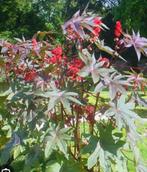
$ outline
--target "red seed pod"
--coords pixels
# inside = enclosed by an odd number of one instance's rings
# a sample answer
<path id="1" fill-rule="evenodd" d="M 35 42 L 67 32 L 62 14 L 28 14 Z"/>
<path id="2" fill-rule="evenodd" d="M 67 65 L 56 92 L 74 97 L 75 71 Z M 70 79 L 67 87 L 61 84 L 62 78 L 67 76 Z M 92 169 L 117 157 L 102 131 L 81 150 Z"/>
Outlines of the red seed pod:
<path id="1" fill-rule="evenodd" d="M 32 81 L 36 78 L 37 74 L 38 73 L 34 70 L 29 70 L 31 71 L 26 72 L 24 78 L 24 80 L 28 82 Z"/>
<path id="2" fill-rule="evenodd" d="M 115 27 L 114 33 L 115 37 L 119 37 L 118 38 L 121 36 L 122 32 L 122 26 L 120 21 L 117 21 Z"/>
<path id="3" fill-rule="evenodd" d="M 110 62 L 108 58 L 104 57 L 101 57 L 97 60 L 100 62 L 104 62 L 103 67 L 108 68 L 110 67 Z"/>
<path id="4" fill-rule="evenodd" d="M 86 119 L 90 122 L 94 122 L 94 110 L 95 110 L 94 106 L 90 105 L 88 105 L 85 107 L 85 111 L 87 115 L 87 118 Z"/>
<path id="5" fill-rule="evenodd" d="M 97 17 L 93 19 L 93 23 L 96 25 L 100 25 L 102 22 L 100 18 L 98 17 Z"/>
<path id="6" fill-rule="evenodd" d="M 94 37 L 98 37 L 100 34 L 101 30 L 100 26 L 102 22 L 100 18 L 98 17 L 97 17 L 93 19 L 94 26 L 93 29 L 93 33 Z"/>

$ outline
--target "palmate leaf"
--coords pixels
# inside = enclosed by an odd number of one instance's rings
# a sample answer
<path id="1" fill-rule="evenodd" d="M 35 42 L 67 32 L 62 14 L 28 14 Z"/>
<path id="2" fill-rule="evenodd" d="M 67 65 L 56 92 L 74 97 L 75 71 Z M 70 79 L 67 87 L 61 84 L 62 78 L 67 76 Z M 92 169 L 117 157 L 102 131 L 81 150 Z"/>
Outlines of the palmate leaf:
<path id="1" fill-rule="evenodd" d="M 68 157 L 67 149 L 67 145 L 66 141 L 70 139 L 69 135 L 67 135 L 67 133 L 69 130 L 69 128 L 60 128 L 59 125 L 55 128 L 51 128 L 50 133 L 49 131 L 49 136 L 46 137 L 46 142 L 47 140 L 45 148 L 45 157 L 48 158 L 52 152 L 53 150 L 57 150 L 58 149 L 64 154 L 67 159 Z"/>
<path id="2" fill-rule="evenodd" d="M 61 103 L 62 103 L 64 108 L 69 112 L 71 113 L 71 110 L 70 103 L 67 99 L 63 98 L 61 99 Z"/>
<path id="3" fill-rule="evenodd" d="M 116 166 L 116 171 L 123 172 L 128 172 L 127 163 L 127 162 L 126 158 L 123 158 L 123 154 L 120 152 L 117 153 Z"/>
<path id="4" fill-rule="evenodd" d="M 145 55 L 146 57 L 147 55 L 147 38 L 143 37 L 141 37 L 139 32 L 136 34 L 133 30 L 133 34 L 132 35 L 126 34 L 124 34 L 124 41 L 125 47 L 129 47 L 133 46 L 135 50 L 137 55 L 138 61 L 140 61 L 141 57 L 141 53 Z"/>
<path id="5" fill-rule="evenodd" d="M 104 150 L 106 150 L 112 154 L 115 155 L 117 155 L 117 150 L 118 152 L 119 148 L 123 146 L 125 142 L 121 140 L 122 136 L 123 136 L 121 132 L 117 132 L 113 133 L 113 129 L 114 129 L 111 124 L 110 124 L 105 127 L 105 128 L 100 125 L 98 126 L 100 138 L 100 142 L 101 146 Z"/>
<path id="6" fill-rule="evenodd" d="M 104 73 L 103 76 L 105 77 L 101 78 L 101 79 L 96 86 L 94 92 L 97 93 L 101 91 L 105 88 L 108 87 L 109 89 L 109 96 L 112 101 L 116 96 L 116 95 L 118 92 L 122 94 L 125 94 L 126 92 L 125 86 L 129 86 L 130 85 L 128 81 L 125 80 L 125 77 L 120 74 L 116 74 L 118 73 L 114 72 L 114 69 L 109 69 L 111 70 L 105 69 L 103 73 Z M 109 70 L 107 71 L 105 73 L 105 70 Z"/>
<path id="7" fill-rule="evenodd" d="M 62 166 L 60 170 L 60 172 L 86 172 L 87 170 L 83 167 L 83 163 L 79 162 L 80 161 L 75 161 L 75 159 L 71 157 L 70 156 L 68 160 L 64 160 L 62 164 Z"/>
<path id="8" fill-rule="evenodd" d="M 41 151 L 39 147 L 40 146 L 35 146 L 37 145 L 34 146 L 30 148 L 27 149 L 29 149 L 28 152 L 25 157 L 25 162 L 23 171 L 32 171 L 30 170 L 37 166 L 39 165 L 39 160 L 41 156 L 39 155 L 41 155 Z"/>
<path id="9" fill-rule="evenodd" d="M 119 135 L 119 137 L 113 137 L 112 130 L 113 132 L 113 127 L 110 125 L 109 125 L 105 127 L 107 128 L 103 128 L 102 126 L 99 126 L 99 133 L 100 131 L 99 141 L 98 141 L 94 151 L 93 152 L 88 159 L 88 168 L 91 169 L 99 160 L 100 167 L 104 170 L 102 171 L 107 172 L 111 171 L 111 165 L 112 161 L 114 162 L 118 162 L 120 157 L 118 157 L 118 153 L 120 153 L 120 148 L 122 148 L 125 142 L 121 141 L 121 136 L 123 135 Z M 122 164 L 121 164 L 122 166 L 124 165 Z M 120 167 L 120 164 L 119 165 Z"/>
<path id="10" fill-rule="evenodd" d="M 125 86 L 129 86 L 130 85 L 128 81 L 126 81 L 126 78 L 120 74 L 118 74 L 115 72 L 110 75 L 106 75 L 104 78 L 104 81 L 105 85 L 109 87 L 109 95 L 112 101 L 116 96 L 116 95 L 118 92 L 122 94 L 125 94 L 126 92 Z"/>
<path id="11" fill-rule="evenodd" d="M 129 132 L 127 134 L 127 139 L 129 143 L 131 149 L 133 153 L 136 166 L 136 172 L 143 172 L 147 171 L 147 166 L 145 166 L 144 162 L 143 162 L 141 154 L 140 156 L 140 151 L 137 145 L 137 142 L 140 138 L 141 137 L 137 138 L 135 136 L 135 132 L 133 130 L 129 130 Z"/>
<path id="12" fill-rule="evenodd" d="M 92 56 L 85 48 L 80 55 L 81 61 L 82 59 L 85 64 L 85 66 L 80 70 L 78 74 L 80 75 L 78 76 L 84 77 L 89 76 L 91 74 L 93 82 L 96 83 L 100 80 L 101 77 L 103 77 L 109 73 L 112 72 L 112 69 L 105 69 L 103 66 L 105 62 L 97 62 L 95 59 L 94 53 Z"/>
<path id="13" fill-rule="evenodd" d="M 83 105 L 79 100 L 73 97 L 69 96 L 67 99 L 71 101 L 80 105 Z"/>
<path id="14" fill-rule="evenodd" d="M 63 163 L 56 161 L 58 160 L 52 160 L 47 163 L 46 167 L 47 167 L 45 172 L 86 172 L 86 171 L 81 163 L 76 161 L 72 158 L 70 157 L 68 160 L 64 158 L 65 159 L 61 162 Z"/>
<path id="15" fill-rule="evenodd" d="M 76 98 L 72 96 L 78 96 L 78 94 L 73 92 L 67 92 L 63 91 L 65 92 L 59 92 L 57 97 L 56 98 L 56 103 L 61 102 L 62 102 L 63 106 L 67 111 L 71 113 L 71 109 L 70 104 L 72 102 L 82 105 L 82 103 Z M 50 99 L 51 101 L 51 96 Z M 50 102 L 49 103 L 50 105 Z"/>
<path id="16" fill-rule="evenodd" d="M 0 166 L 4 165 L 5 164 L 6 164 L 9 159 L 11 155 L 11 152 L 12 150 L 15 146 L 20 144 L 20 139 L 16 133 L 13 133 L 11 139 L 9 141 L 1 151 L 0 149 Z"/>
<path id="17" fill-rule="evenodd" d="M 99 82 L 98 83 L 95 88 L 94 91 L 95 93 L 99 93 L 105 88 L 107 87 L 103 84 L 105 83 L 101 81 Z"/>
<path id="18" fill-rule="evenodd" d="M 54 97 L 50 98 L 48 105 L 48 109 L 49 111 L 55 107 L 55 105 L 57 105 L 60 101 L 58 97 Z"/>
<path id="19" fill-rule="evenodd" d="M 79 56 L 81 60 L 85 63 L 86 66 L 94 65 L 96 63 L 96 59 L 95 59 L 94 55 L 92 56 L 87 49 L 83 49 L 82 52 L 79 52 Z"/>
<path id="20" fill-rule="evenodd" d="M 60 172 L 61 168 L 61 164 L 54 160 L 50 161 L 46 164 L 46 171 L 44 172 Z"/>
<path id="21" fill-rule="evenodd" d="M 71 109 L 70 104 L 71 102 L 81 105 L 83 104 L 76 98 L 75 99 L 75 95 L 77 98 L 78 94 L 79 93 L 71 92 L 63 91 L 56 89 L 55 90 L 46 92 L 41 92 L 35 93 L 36 96 L 40 96 L 45 98 L 49 98 L 48 109 L 49 110 L 53 109 L 60 101 L 62 103 L 64 108 L 70 113 L 71 113 Z"/>
<path id="22" fill-rule="evenodd" d="M 122 172 L 127 172 L 127 169 L 123 167 L 126 167 L 126 163 L 121 163 L 124 161 L 123 157 L 120 158 L 122 158 L 120 161 L 119 157 L 118 157 L 106 150 L 102 148 L 99 142 L 98 142 L 97 146 L 94 152 L 92 153 L 88 159 L 88 169 L 90 169 L 95 166 L 98 161 L 99 161 L 100 166 L 103 170 L 105 172 L 111 172 L 111 164 L 112 162 L 110 161 L 116 162 L 116 169 L 117 169 L 121 170 L 122 168 Z"/>
<path id="23" fill-rule="evenodd" d="M 141 162 L 141 157 L 139 151 L 139 150 L 137 147 L 137 142 L 140 138 L 140 134 L 137 132 L 137 128 L 135 124 L 136 121 L 145 122 L 147 120 L 140 117 L 134 112 L 133 111 L 135 103 L 133 102 L 126 102 L 125 98 L 126 98 L 125 96 L 121 96 L 117 102 L 118 103 L 112 103 L 110 104 L 111 108 L 105 112 L 105 115 L 108 117 L 113 116 L 114 119 L 115 117 L 117 127 L 121 130 L 122 128 L 126 128 L 127 136 L 127 140 L 132 151 L 136 162 L 135 163 L 137 164 Z"/>
<path id="24" fill-rule="evenodd" d="M 137 129 L 135 125 L 135 121 L 138 120 L 142 122 L 145 120 L 143 119 L 136 114 L 136 113 L 132 111 L 134 109 L 135 103 L 133 102 L 128 102 L 126 103 L 125 97 L 126 96 L 122 95 L 117 102 L 118 103 L 112 103 L 111 101 L 110 105 L 110 109 L 107 110 L 104 115 L 106 115 L 108 117 L 113 116 L 116 120 L 117 127 L 120 129 L 125 128 L 127 127 L 129 130 L 132 136 L 131 138 L 136 140 L 137 139 L 139 138 L 139 133 L 138 135 Z"/>
<path id="25" fill-rule="evenodd" d="M 138 93 L 134 93 L 134 97 L 133 98 L 137 103 L 138 105 L 142 106 L 147 107 L 147 99 L 144 99 L 140 97 Z"/>
<path id="26" fill-rule="evenodd" d="M 86 31 L 85 33 L 84 28 L 90 31 L 91 32 L 93 32 L 93 27 L 97 26 L 96 25 L 93 21 L 95 17 L 93 14 L 93 17 L 91 13 L 91 15 L 86 14 L 85 12 L 81 15 L 80 16 L 80 11 L 77 11 L 70 20 L 69 20 L 62 26 L 63 32 L 65 35 L 67 32 L 67 30 L 70 26 L 74 32 L 80 36 L 80 38 L 84 39 L 86 36 Z M 108 29 L 104 23 L 100 23 L 99 26 L 102 30 L 104 28 Z M 100 21 L 100 19 L 102 18 L 98 17 Z"/>
<path id="27" fill-rule="evenodd" d="M 105 149 L 100 149 L 99 157 L 99 161 L 102 168 L 104 172 L 111 172 L 111 164 L 110 157 L 113 158 L 113 155 L 109 154 L 110 153 L 104 150 Z"/>
<path id="28" fill-rule="evenodd" d="M 92 153 L 88 159 L 88 169 L 91 169 L 94 165 L 95 167 L 96 162 L 97 163 L 99 157 L 101 146 L 100 148 L 100 144 L 98 141 L 96 148 L 93 153 Z"/>
<path id="29" fill-rule="evenodd" d="M 93 135 L 87 134 L 84 136 L 87 141 L 88 139 L 88 142 L 89 144 L 82 148 L 81 151 L 82 154 L 88 154 L 86 153 L 92 154 L 93 151 L 94 153 L 95 148 L 96 150 L 97 144 L 99 141 L 99 137 Z"/>
<path id="30" fill-rule="evenodd" d="M 139 172 L 147 172 L 147 167 L 145 166 L 143 166 L 145 165 L 141 163 L 137 165 L 139 166 L 136 167 L 136 171 Z"/>
<path id="31" fill-rule="evenodd" d="M 99 160 L 100 165 L 103 169 L 104 172 L 111 172 L 111 167 L 110 163 L 109 158 L 106 151 L 104 151 L 100 145 L 99 141 L 95 150 L 90 156 L 88 159 L 88 169 L 91 169 L 97 162 Z"/>

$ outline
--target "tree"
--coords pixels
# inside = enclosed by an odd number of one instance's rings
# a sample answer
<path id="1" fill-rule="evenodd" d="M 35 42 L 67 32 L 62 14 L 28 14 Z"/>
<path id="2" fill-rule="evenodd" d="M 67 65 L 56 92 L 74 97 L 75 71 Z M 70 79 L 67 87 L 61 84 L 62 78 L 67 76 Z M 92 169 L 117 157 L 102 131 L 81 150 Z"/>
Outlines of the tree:
<path id="1" fill-rule="evenodd" d="M 51 30 L 51 31 L 60 33 L 62 33 L 58 31 L 62 29 L 61 28 L 60 26 L 64 23 L 63 22 L 72 17 L 72 16 L 76 11 L 80 9 L 81 13 L 82 13 L 85 8 L 88 7 L 88 10 L 92 11 L 96 13 L 104 14 L 108 8 L 112 7 L 117 1 L 113 1 L 113 5 L 111 0 L 104 0 L 106 1 L 98 0 L 70 0 L 72 1 L 66 0 L 34 0 L 36 1 L 30 0 L 13 0 L 15 1 L 10 0 L 4 1 L 6 0 L 1 0 L 0 13 L 1 18 L 0 25 L 0 37 L 3 37 L 7 38 L 15 36 L 16 37 L 22 37 L 22 34 L 24 37 L 31 38 L 38 30 L 41 31 L 46 31 Z"/>
<path id="2" fill-rule="evenodd" d="M 46 28 L 45 25 L 44 19 L 38 16 L 37 17 L 37 12 L 33 9 L 33 5 L 32 1 L 26 0 L 13 0 L 15 1 L 10 0 L 4 1 L 6 0 L 1 0 L 0 13 L 1 18 L 0 25 L 0 36 L 3 37 L 3 35 L 8 37 L 12 37 L 12 35 L 16 37 L 22 37 L 23 34 L 26 37 L 30 37 L 36 32 L 39 30 L 42 30 Z"/>
<path id="3" fill-rule="evenodd" d="M 121 0 L 119 4 L 115 9 L 114 7 L 114 13 L 116 21 L 118 19 L 120 19 L 121 20 L 123 25 L 130 31 L 132 30 L 132 27 L 135 31 L 139 31 L 138 30 L 145 36 L 147 35 L 147 29 L 146 31 L 147 21 L 147 17 L 146 13 L 147 9 L 147 1 L 145 0 L 139 1 L 141 0 L 133 0 L 135 1 L 129 0 Z"/>

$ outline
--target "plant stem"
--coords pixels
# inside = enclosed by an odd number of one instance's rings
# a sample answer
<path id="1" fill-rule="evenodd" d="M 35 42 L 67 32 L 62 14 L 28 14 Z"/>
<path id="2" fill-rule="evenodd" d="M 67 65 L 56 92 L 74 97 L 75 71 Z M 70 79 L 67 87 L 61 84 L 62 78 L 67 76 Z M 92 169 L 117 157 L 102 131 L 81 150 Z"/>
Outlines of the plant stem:
<path id="1" fill-rule="evenodd" d="M 63 127 L 64 125 L 64 112 L 63 114 L 64 110 L 62 102 L 61 105 L 61 120 L 63 123 Z"/>
<path id="2" fill-rule="evenodd" d="M 99 98 L 100 93 L 98 93 L 96 97 L 96 102 L 95 103 L 94 110 L 93 119 L 95 116 L 96 111 Z M 92 122 L 90 122 L 89 126 L 89 130 L 92 135 L 94 131 L 94 118 Z"/>
<path id="3" fill-rule="evenodd" d="M 75 132 L 75 144 L 76 154 L 79 159 L 80 157 L 79 158 L 80 149 L 80 126 L 79 117 L 79 113 L 77 113 L 76 118 Z"/>

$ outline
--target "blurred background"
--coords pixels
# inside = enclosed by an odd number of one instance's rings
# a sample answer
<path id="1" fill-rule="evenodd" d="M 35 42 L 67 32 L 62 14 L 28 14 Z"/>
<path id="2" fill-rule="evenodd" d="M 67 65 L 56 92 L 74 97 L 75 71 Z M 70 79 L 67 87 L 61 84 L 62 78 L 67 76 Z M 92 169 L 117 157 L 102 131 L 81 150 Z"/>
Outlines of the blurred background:
<path id="1" fill-rule="evenodd" d="M 147 14 L 146 16 L 147 8 L 147 0 L 89 0 L 0 0 L 0 38 L 8 39 L 12 39 L 14 37 L 22 38 L 22 36 L 28 39 L 32 38 L 33 35 L 38 31 L 51 31 L 60 33 L 61 25 L 75 13 L 79 8 L 82 12 L 88 4 L 88 10 L 95 12 L 97 14 L 102 15 L 104 19 L 106 24 L 108 24 L 111 28 L 111 23 L 117 20 L 121 20 L 123 27 L 128 29 L 128 31 L 132 31 L 132 27 L 135 31 L 139 31 L 143 36 L 147 36 Z"/>

